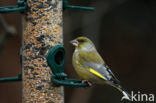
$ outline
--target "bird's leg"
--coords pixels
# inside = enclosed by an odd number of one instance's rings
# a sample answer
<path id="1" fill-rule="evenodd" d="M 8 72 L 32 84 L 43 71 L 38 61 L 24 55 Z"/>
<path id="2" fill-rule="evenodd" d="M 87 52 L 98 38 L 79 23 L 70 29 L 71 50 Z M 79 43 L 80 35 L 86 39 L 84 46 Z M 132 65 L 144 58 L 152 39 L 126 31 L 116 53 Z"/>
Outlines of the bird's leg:
<path id="1" fill-rule="evenodd" d="M 88 83 L 90 87 L 91 85 L 92 87 L 92 83 L 87 80 L 82 80 L 82 83 Z"/>

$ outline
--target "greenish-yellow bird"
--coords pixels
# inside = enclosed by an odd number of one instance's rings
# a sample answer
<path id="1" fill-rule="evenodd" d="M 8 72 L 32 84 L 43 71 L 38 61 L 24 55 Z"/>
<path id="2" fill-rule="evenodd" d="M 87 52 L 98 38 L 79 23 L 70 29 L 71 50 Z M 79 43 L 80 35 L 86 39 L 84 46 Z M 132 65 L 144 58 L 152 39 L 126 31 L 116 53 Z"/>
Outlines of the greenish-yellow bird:
<path id="1" fill-rule="evenodd" d="M 104 61 L 97 51 L 92 41 L 86 37 L 79 37 L 75 39 L 70 42 L 75 46 L 75 50 L 73 54 L 72 62 L 75 69 L 75 70 L 80 77 L 82 80 L 83 78 L 83 83 L 86 82 L 91 86 L 91 84 L 102 84 L 100 85 L 106 84 L 110 85 L 118 89 L 124 96 L 123 95 L 122 99 L 126 99 L 130 100 L 131 97 L 130 96 L 121 86 L 118 79 L 115 76 L 109 68 L 105 63 Z"/>

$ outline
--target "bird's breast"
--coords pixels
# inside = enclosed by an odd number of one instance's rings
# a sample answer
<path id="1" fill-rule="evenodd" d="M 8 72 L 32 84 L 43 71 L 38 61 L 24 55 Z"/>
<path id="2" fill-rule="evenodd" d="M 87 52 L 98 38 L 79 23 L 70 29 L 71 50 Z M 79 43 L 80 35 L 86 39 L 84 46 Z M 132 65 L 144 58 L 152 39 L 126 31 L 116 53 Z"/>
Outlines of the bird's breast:
<path id="1" fill-rule="evenodd" d="M 81 65 L 80 59 L 82 58 L 79 57 L 79 53 L 77 52 L 76 51 L 73 55 L 73 59 L 72 62 L 73 60 L 73 65 L 76 72 L 79 76 L 82 80 L 83 79 L 91 81 L 95 81 L 96 79 L 95 75 L 93 75 L 93 74 L 89 72 L 88 68 L 86 67 L 82 64 Z"/>

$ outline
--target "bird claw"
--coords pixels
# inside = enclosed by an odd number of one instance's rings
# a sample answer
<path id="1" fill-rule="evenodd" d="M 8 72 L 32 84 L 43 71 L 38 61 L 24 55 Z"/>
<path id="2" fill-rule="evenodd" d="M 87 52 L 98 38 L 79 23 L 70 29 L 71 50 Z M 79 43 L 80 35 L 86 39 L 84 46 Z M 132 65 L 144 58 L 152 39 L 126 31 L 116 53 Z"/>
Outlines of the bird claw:
<path id="1" fill-rule="evenodd" d="M 88 83 L 89 86 L 92 86 L 92 83 L 87 80 L 82 80 L 82 83 Z"/>

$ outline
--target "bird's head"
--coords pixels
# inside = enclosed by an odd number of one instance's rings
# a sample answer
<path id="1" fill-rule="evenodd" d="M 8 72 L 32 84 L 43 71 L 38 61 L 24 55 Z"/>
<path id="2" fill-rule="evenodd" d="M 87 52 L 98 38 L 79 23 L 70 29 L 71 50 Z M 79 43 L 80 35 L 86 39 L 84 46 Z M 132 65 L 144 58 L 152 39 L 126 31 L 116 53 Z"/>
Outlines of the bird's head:
<path id="1" fill-rule="evenodd" d="M 76 50 L 95 50 L 95 47 L 92 41 L 86 37 L 79 37 L 69 42 L 74 46 L 75 46 Z"/>

